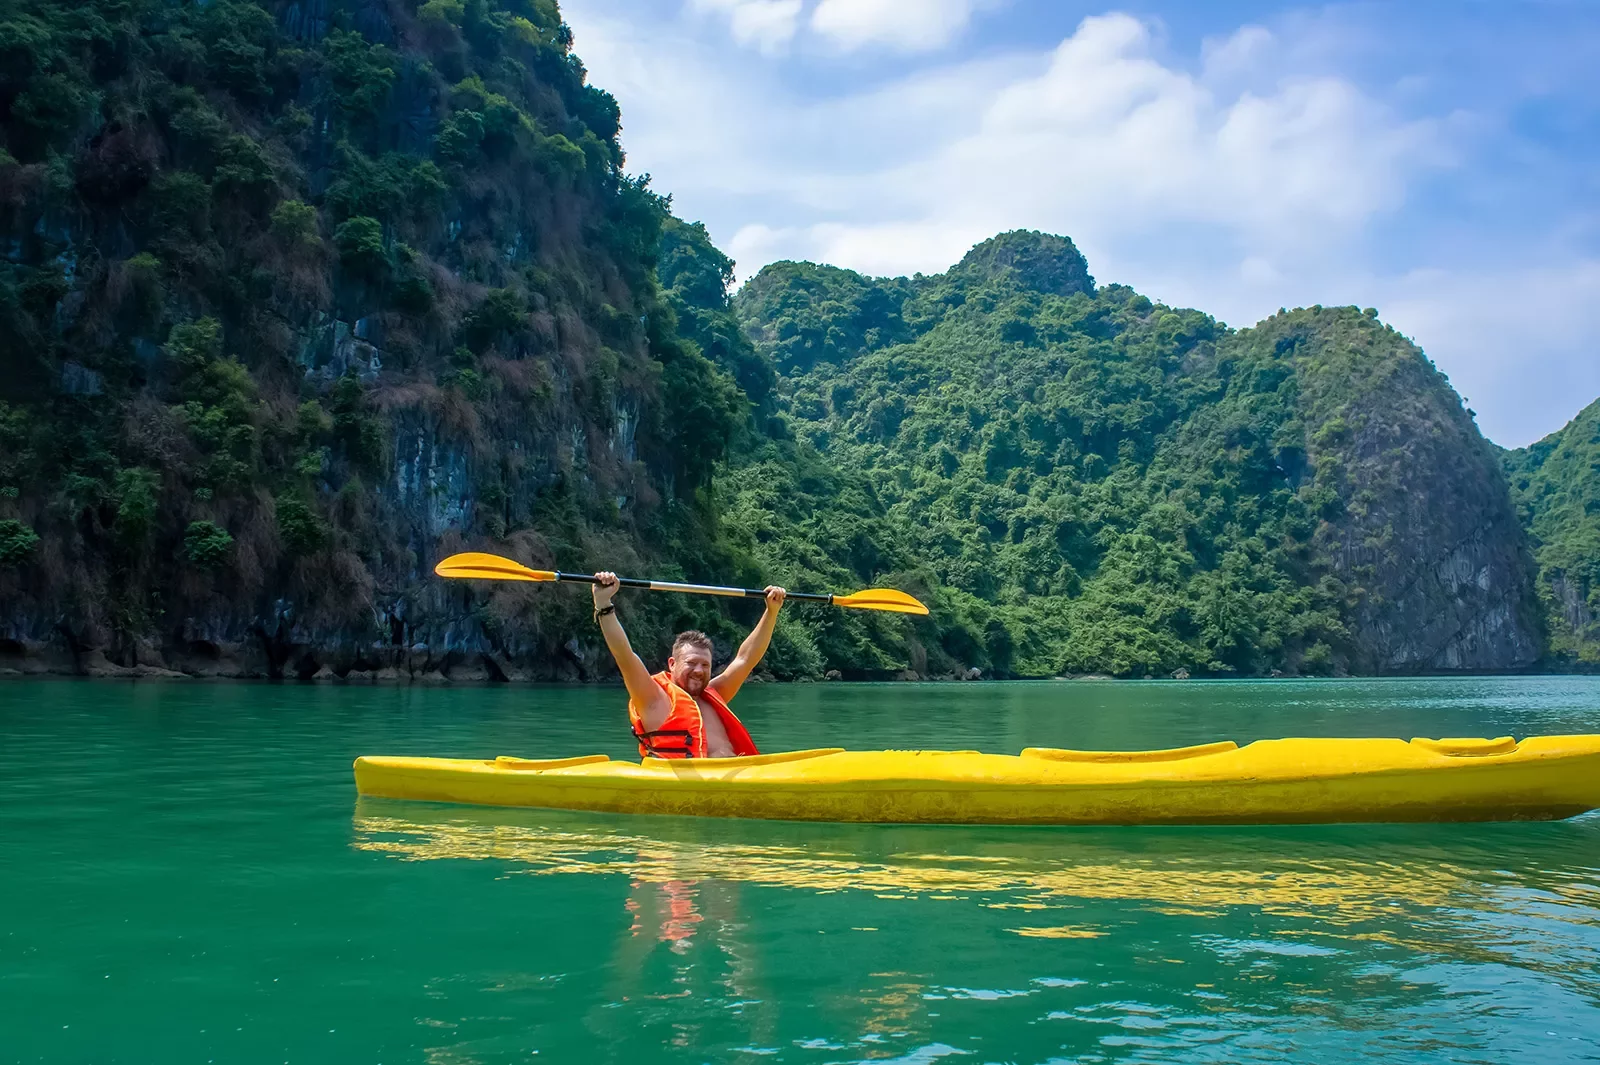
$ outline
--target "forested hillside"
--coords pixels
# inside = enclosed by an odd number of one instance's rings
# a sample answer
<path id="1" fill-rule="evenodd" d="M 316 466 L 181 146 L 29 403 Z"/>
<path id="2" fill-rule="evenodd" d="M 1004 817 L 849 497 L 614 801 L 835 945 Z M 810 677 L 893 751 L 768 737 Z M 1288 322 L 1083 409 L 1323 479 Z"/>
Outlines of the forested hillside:
<path id="1" fill-rule="evenodd" d="M 1343 671 L 1370 673 L 1523 667 L 1539 656 L 1538 623 L 1523 540 L 1493 453 L 1450 388 L 1419 350 L 1367 311 L 1317 308 L 1285 313 L 1235 333 L 1200 312 L 1163 307 L 1118 284 L 1096 287 L 1070 240 L 1011 232 L 979 246 L 946 275 L 880 281 L 828 267 L 783 262 L 764 269 L 737 297 L 745 326 L 776 362 L 795 444 L 771 444 L 760 467 L 738 471 L 740 519 L 757 525 L 768 557 L 807 556 L 823 543 L 861 569 L 918 571 L 950 620 L 936 645 L 911 648 L 932 673 L 972 664 L 1002 673 L 1102 672 L 1133 676 L 1183 670 L 1224 675 Z M 800 456 L 813 453 L 838 466 L 837 488 L 797 507 L 761 498 Z M 871 522 L 884 533 L 850 542 L 849 530 Z"/>
<path id="2" fill-rule="evenodd" d="M 659 286 L 655 258 L 677 227 L 662 199 L 624 172 L 616 102 L 589 84 L 552 0 L 306 3 L 24 0 L 0 20 L 0 226 L 6 238 L 0 293 L 0 629 L 12 654 L 60 667 L 155 664 L 205 671 L 310 674 L 329 668 L 468 673 L 581 671 L 582 594 L 446 588 L 428 572 L 438 555 L 469 542 L 548 564 L 726 576 L 707 488 L 731 438 L 750 423 L 738 381 L 756 395 L 765 367 L 716 342 L 717 316 L 675 316 L 697 297 Z M 647 640 L 684 621 L 682 600 L 631 604 Z"/>
<path id="3" fill-rule="evenodd" d="M 588 80 L 553 0 L 89 0 L 20 0 L 0 17 L 0 669 L 161 670 L 253 676 L 586 677 L 610 673 L 581 589 L 447 584 L 430 573 L 439 556 L 469 546 L 561 568 L 836 591 L 892 583 L 928 599 L 928 620 L 799 606 L 788 610 L 766 665 L 778 677 L 998 676 L 1322 673 L 1521 668 L 1539 658 L 1542 637 L 1531 564 L 1496 456 L 1431 363 L 1369 311 L 1318 308 L 1283 313 L 1242 332 L 1095 279 L 1069 239 L 1019 231 L 982 243 L 946 274 L 880 280 L 810 263 L 767 266 L 730 301 L 733 263 L 625 166 L 616 101 Z M 673 629 L 701 625 L 728 651 L 752 618 L 751 605 L 632 594 L 622 607 L 637 646 L 655 659 Z"/>
<path id="4" fill-rule="evenodd" d="M 1532 533 L 1539 570 L 1539 590 L 1548 625 L 1552 666 L 1592 668 L 1600 665 L 1600 400 L 1590 405 L 1561 430 L 1526 448 L 1503 453 L 1514 496 Z"/>

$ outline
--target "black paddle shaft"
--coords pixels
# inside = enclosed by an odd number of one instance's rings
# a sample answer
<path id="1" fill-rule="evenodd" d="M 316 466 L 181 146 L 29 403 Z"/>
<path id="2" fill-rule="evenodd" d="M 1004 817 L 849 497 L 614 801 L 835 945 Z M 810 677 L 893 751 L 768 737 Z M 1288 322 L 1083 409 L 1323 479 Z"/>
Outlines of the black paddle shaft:
<path id="1" fill-rule="evenodd" d="M 765 599 L 765 590 L 702 585 L 618 577 L 617 582 L 620 587 L 667 591 L 674 591 L 734 597 Z M 834 597 L 829 594 L 786 592 L 786 600 L 812 602 L 831 603 Z M 590 574 L 569 573 L 557 571 L 554 578 L 559 582 L 598 584 L 598 579 Z"/>

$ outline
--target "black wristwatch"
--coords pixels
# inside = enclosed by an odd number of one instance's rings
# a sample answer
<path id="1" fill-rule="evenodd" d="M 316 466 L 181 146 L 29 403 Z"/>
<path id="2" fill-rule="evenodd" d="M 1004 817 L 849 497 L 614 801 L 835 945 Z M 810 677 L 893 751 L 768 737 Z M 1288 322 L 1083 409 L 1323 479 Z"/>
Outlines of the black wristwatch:
<path id="1" fill-rule="evenodd" d="M 616 607 L 615 603 L 611 603 L 602 608 L 598 608 L 594 610 L 594 619 L 597 624 L 603 616 L 615 613 Z"/>

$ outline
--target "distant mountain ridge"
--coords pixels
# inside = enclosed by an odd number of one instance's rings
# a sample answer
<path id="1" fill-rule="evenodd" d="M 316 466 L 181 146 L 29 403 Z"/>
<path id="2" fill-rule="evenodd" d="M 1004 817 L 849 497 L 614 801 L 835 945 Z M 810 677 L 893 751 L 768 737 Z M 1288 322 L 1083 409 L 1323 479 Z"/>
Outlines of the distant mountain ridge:
<path id="1" fill-rule="evenodd" d="M 967 634 L 921 650 L 937 673 L 967 661 L 1028 676 L 1077 671 L 1159 675 L 1179 669 L 1246 676 L 1280 670 L 1379 673 L 1526 668 L 1539 658 L 1541 642 L 1530 560 L 1497 460 L 1448 384 L 1413 344 L 1357 308 L 1315 308 L 1279 314 L 1251 329 L 1232 331 L 1197 311 L 1162 307 L 1118 284 L 1095 288 L 1082 257 L 1066 238 L 1014 231 L 979 245 L 946 275 L 884 279 L 799 262 L 763 268 L 734 301 L 756 348 L 773 355 L 793 434 L 874 492 L 898 564 L 931 570 L 930 585 L 952 589 L 951 611 L 971 619 Z M 820 506 L 792 534 L 811 542 L 831 510 Z"/>

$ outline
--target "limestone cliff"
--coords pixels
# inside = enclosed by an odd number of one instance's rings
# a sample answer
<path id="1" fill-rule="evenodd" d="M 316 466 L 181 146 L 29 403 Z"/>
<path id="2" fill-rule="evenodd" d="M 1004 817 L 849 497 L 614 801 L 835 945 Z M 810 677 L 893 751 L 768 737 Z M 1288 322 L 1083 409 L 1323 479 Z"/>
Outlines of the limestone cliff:
<path id="1" fill-rule="evenodd" d="M 1316 550 L 1343 584 L 1347 607 L 1349 670 L 1362 673 L 1521 669 L 1533 665 L 1541 654 L 1542 636 L 1526 542 L 1495 455 L 1452 389 L 1416 346 L 1356 309 L 1317 309 L 1278 315 L 1239 335 L 1237 342 L 1293 359 L 1310 485 L 1332 492 L 1315 539 Z"/>
<path id="2" fill-rule="evenodd" d="M 1591 670 L 1600 664 L 1600 403 L 1591 403 L 1562 429 L 1528 447 L 1501 453 L 1518 506 L 1533 538 L 1539 569 L 1539 590 L 1550 635 L 1551 666 Z"/>
<path id="3" fill-rule="evenodd" d="M 462 547 L 498 551 L 537 565 L 838 591 L 885 583 L 925 595 L 936 609 L 923 621 L 798 606 L 787 613 L 766 663 L 777 676 L 1243 675 L 1519 668 L 1541 648 L 1523 539 L 1491 454 L 1448 386 L 1412 345 L 1355 309 L 1296 311 L 1243 331 L 1095 279 L 1068 238 L 1018 230 L 981 243 L 946 274 L 887 279 L 795 262 L 769 265 L 730 302 L 732 262 L 625 166 L 616 101 L 589 82 L 554 0 L 18 0 L 0 14 L 0 669 L 191 672 L 253 676 L 590 677 L 608 673 L 581 589 L 453 585 L 431 576 L 436 559 Z M 675 628 L 705 627 L 726 653 L 751 619 L 750 607 L 674 596 L 631 596 L 623 603 L 637 647 L 653 658 Z"/>
<path id="4" fill-rule="evenodd" d="M 1095 286 L 1078 251 L 1065 239 L 1014 232 L 979 246 L 947 274 L 885 280 L 799 262 L 766 267 L 736 297 L 751 338 L 774 358 L 793 435 L 872 493 L 857 503 L 842 485 L 800 512 L 767 503 L 747 519 L 765 535 L 760 550 L 775 566 L 815 543 L 844 543 L 850 520 L 876 524 L 875 564 L 923 581 L 954 621 L 934 639 L 914 638 L 906 653 L 937 674 L 977 665 L 1001 674 L 1256 675 L 1277 671 L 1381 674 L 1528 668 L 1543 647 L 1526 543 L 1494 455 L 1453 390 L 1416 347 L 1365 311 L 1321 307 L 1284 313 L 1236 332 L 1198 312 L 1161 306 L 1120 285 Z"/>
<path id="5" fill-rule="evenodd" d="M 27 668 L 168 668 L 264 675 L 367 671 L 462 675 L 581 675 L 591 632 L 582 593 L 448 587 L 429 572 L 439 555 L 470 543 L 542 564 L 733 575 L 714 543 L 706 487 L 729 442 L 749 421 L 737 349 L 713 350 L 705 321 L 678 328 L 680 301 L 655 270 L 669 216 L 664 199 L 624 172 L 615 100 L 590 84 L 552 0 L 216 0 L 205 4 L 24 1 L 0 14 L 0 236 L 0 647 Z M 721 614 L 656 599 L 633 604 L 634 624 L 646 640 L 687 619 L 734 631 Z"/>

